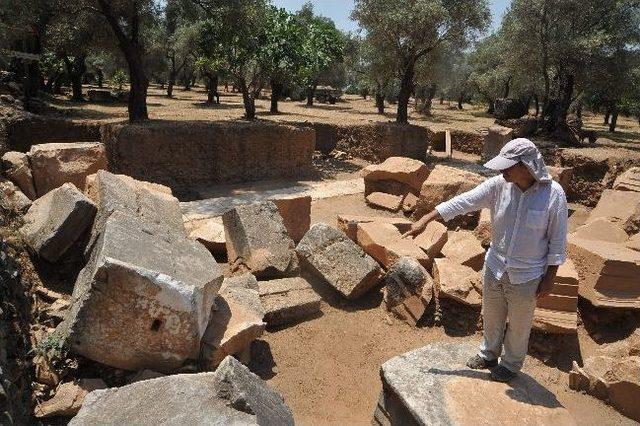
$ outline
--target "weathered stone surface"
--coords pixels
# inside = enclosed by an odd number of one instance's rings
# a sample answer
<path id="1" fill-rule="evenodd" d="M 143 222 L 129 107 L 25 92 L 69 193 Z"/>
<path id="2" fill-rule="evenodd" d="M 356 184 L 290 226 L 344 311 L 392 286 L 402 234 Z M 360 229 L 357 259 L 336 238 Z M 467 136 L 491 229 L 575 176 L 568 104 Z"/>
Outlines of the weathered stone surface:
<path id="1" fill-rule="evenodd" d="M 482 209 L 480 212 L 478 224 L 473 232 L 476 237 L 480 242 L 481 245 L 486 248 L 490 246 L 491 240 L 492 227 L 491 222 L 491 211 L 488 209 Z"/>
<path id="2" fill-rule="evenodd" d="M 303 278 L 298 277 L 294 278 L 289 278 L 258 282 L 260 298 L 261 303 L 265 310 L 265 322 L 270 326 L 278 326 L 286 324 L 293 323 L 303 320 L 312 316 L 320 311 L 321 299 L 315 292 L 309 283 Z"/>
<path id="3" fill-rule="evenodd" d="M 69 382 L 61 384 L 56 390 L 55 395 L 50 399 L 36 406 L 35 411 L 35 417 L 40 418 L 44 418 L 58 416 L 72 416 L 78 413 L 82 405 L 86 395 L 93 390 L 106 388 L 108 386 L 100 379 L 81 379 L 76 382 Z"/>
<path id="4" fill-rule="evenodd" d="M 514 138 L 514 129 L 498 125 L 493 125 L 489 127 L 487 135 L 485 136 L 483 150 L 483 159 L 490 159 L 496 156 L 507 142 Z"/>
<path id="5" fill-rule="evenodd" d="M 479 273 L 471 268 L 460 264 L 448 258 L 439 258 L 434 260 L 433 271 L 433 275 L 436 295 L 452 299 L 464 304 L 477 307 L 481 306 L 482 300 L 482 286 L 481 277 Z"/>
<path id="6" fill-rule="evenodd" d="M 604 190 L 595 208 L 590 213 L 587 223 L 591 222 L 599 218 L 607 218 L 611 221 L 618 224 L 623 228 L 636 212 L 640 203 L 640 192 L 615 190 L 608 190 Z"/>
<path id="7" fill-rule="evenodd" d="M 622 190 L 640 192 L 640 167 L 632 167 L 618 176 L 615 181 L 613 185 L 613 190 Z"/>
<path id="8" fill-rule="evenodd" d="M 128 377 L 128 384 L 133 383 L 145 380 L 150 380 L 166 376 L 161 373 L 146 369 L 138 372 Z"/>
<path id="9" fill-rule="evenodd" d="M 392 312 L 414 327 L 423 314 L 426 308 L 433 296 L 433 282 L 430 275 L 418 261 L 409 257 L 402 257 L 392 266 L 383 278 L 383 282 L 385 286 L 384 295 L 384 299 L 387 310 Z"/>
<path id="10" fill-rule="evenodd" d="M 402 208 L 403 212 L 408 213 L 409 213 L 413 212 L 416 208 L 417 204 L 419 200 L 417 196 L 412 193 L 408 193 L 405 197 L 402 203 Z"/>
<path id="11" fill-rule="evenodd" d="M 141 187 L 153 192 L 157 192 L 171 196 L 172 192 L 171 188 L 163 185 L 151 182 L 136 180 L 129 176 L 120 174 L 111 174 L 121 181 L 124 181 L 129 187 L 136 188 Z M 99 195 L 98 174 L 96 173 L 86 176 L 84 188 L 85 195 L 97 203 Z"/>
<path id="12" fill-rule="evenodd" d="M 554 180 L 559 183 L 565 192 L 568 193 L 570 189 L 574 169 L 570 167 L 563 167 L 547 166 L 547 170 Z"/>
<path id="13" fill-rule="evenodd" d="M 297 196 L 277 197 L 272 199 L 276 206 L 290 237 L 297 243 L 301 240 L 309 229 L 311 224 L 311 196 L 305 195 L 303 196 Z"/>
<path id="14" fill-rule="evenodd" d="M 2 163 L 6 176 L 19 187 L 22 192 L 31 200 L 35 200 L 37 197 L 32 174 L 27 154 L 14 151 L 6 152 L 2 157 Z"/>
<path id="15" fill-rule="evenodd" d="M 637 251 L 640 251 L 640 233 L 633 236 L 626 242 L 625 246 L 630 249 Z"/>
<path id="16" fill-rule="evenodd" d="M 452 167 L 437 164 L 433 169 L 425 181 L 420 192 L 420 201 L 417 206 L 416 213 L 420 212 L 423 213 L 431 211 L 436 205 L 473 188 L 484 181 L 485 178 L 475 173 Z"/>
<path id="17" fill-rule="evenodd" d="M 27 210 L 32 204 L 30 199 L 12 182 L 0 177 L 0 207 L 5 210 L 21 213 Z"/>
<path id="18" fill-rule="evenodd" d="M 227 357 L 214 372 L 195 374 L 180 374 L 138 382 L 118 388 L 95 391 L 88 395 L 80 412 L 71 420 L 70 425 L 93 425 L 97 424 L 112 425 L 130 424 L 143 425 L 171 424 L 200 425 L 225 425 L 229 424 L 240 425 L 276 424 L 293 425 L 293 416 L 280 395 L 267 386 L 264 382 L 232 357 Z"/>
<path id="19" fill-rule="evenodd" d="M 35 188 L 39 197 L 67 182 L 71 182 L 79 188 L 84 188 L 86 177 L 102 169 L 107 169 L 107 160 L 104 146 L 97 142 L 85 142 L 81 143 L 57 143 L 33 145 L 29 152 L 30 162 Z"/>
<path id="20" fill-rule="evenodd" d="M 574 361 L 572 370 L 569 375 L 569 385 L 571 389 L 584 391 L 608 403 L 621 413 L 634 420 L 640 421 L 640 407 L 637 403 L 640 397 L 640 332 L 636 331 L 628 338 L 603 347 L 598 349 L 595 355 L 586 359 L 582 368 Z"/>
<path id="21" fill-rule="evenodd" d="M 395 212 L 399 211 L 402 205 L 403 201 L 403 197 L 391 194 L 380 192 L 373 192 L 366 197 L 366 201 L 368 205 L 372 207 L 377 208 L 383 209 Z"/>
<path id="22" fill-rule="evenodd" d="M 376 285 L 381 275 L 381 271 L 376 261 L 367 254 L 344 233 L 324 223 L 318 223 L 313 226 L 297 246 L 296 251 L 302 263 L 311 270 L 322 278 L 331 286 L 347 298 L 352 299 L 359 297 Z"/>
<path id="23" fill-rule="evenodd" d="M 640 287 L 638 279 L 640 275 L 640 252 L 628 249 L 621 244 L 578 238 L 569 236 L 568 253 L 574 263 L 580 279 L 579 294 L 596 306 L 620 308 L 640 309 Z"/>
<path id="24" fill-rule="evenodd" d="M 388 269 L 400 258 L 404 256 L 412 257 L 418 261 L 426 268 L 430 268 L 432 259 L 409 238 L 402 238 L 402 236 L 396 227 L 390 224 L 385 224 L 372 222 L 370 223 L 359 223 L 357 233 L 357 241 L 364 251 L 376 260 L 384 267 Z"/>
<path id="25" fill-rule="evenodd" d="M 241 353 L 250 347 L 253 341 L 262 335 L 265 325 L 263 321 L 265 311 L 261 303 L 259 292 L 252 287 L 258 284 L 252 274 L 247 274 L 225 280 L 220 290 L 206 330 L 202 339 L 200 357 L 204 368 L 214 370 L 226 356 Z"/>
<path id="26" fill-rule="evenodd" d="M 441 251 L 444 256 L 462 265 L 470 267 L 476 271 L 480 271 L 484 263 L 485 251 L 479 241 L 471 231 L 457 231 L 449 232 L 447 240 Z"/>
<path id="27" fill-rule="evenodd" d="M 383 162 L 379 164 L 370 165 L 364 168 L 362 172 L 365 182 L 365 188 L 369 185 L 375 186 L 375 182 L 389 180 L 401 183 L 407 185 L 409 191 L 417 193 L 420 191 L 422 185 L 429 173 L 427 166 L 421 161 L 404 157 L 389 157 Z M 368 194 L 376 190 L 365 192 Z"/>
<path id="28" fill-rule="evenodd" d="M 568 233 L 572 233 L 578 228 L 586 223 L 589 218 L 591 211 L 592 210 L 581 205 L 577 209 L 575 205 L 574 205 L 569 208 L 570 213 L 567 224 Z"/>
<path id="29" fill-rule="evenodd" d="M 24 240 L 33 251 L 43 258 L 51 262 L 57 261 L 85 232 L 90 227 L 96 212 L 96 206 L 87 198 L 71 183 L 66 183 L 33 202 L 24 218 L 25 223 L 20 230 Z"/>
<path id="30" fill-rule="evenodd" d="M 486 372 L 469 370 L 464 364 L 467 359 L 477 353 L 477 346 L 472 343 L 434 343 L 398 356 L 384 363 L 381 368 L 383 391 L 374 416 L 373 424 L 388 425 L 476 425 L 480 424 L 509 425 L 514 423 L 514 413 L 517 413 L 517 423 L 524 425 L 576 425 L 570 413 L 557 401 L 552 393 L 528 375 L 522 373 L 508 384 L 491 381 Z M 491 399 L 491 404 L 487 404 L 488 395 Z"/>
<path id="31" fill-rule="evenodd" d="M 339 214 L 337 217 L 337 222 L 338 226 L 348 237 L 354 241 L 357 241 L 357 227 L 358 223 L 372 223 L 370 222 L 386 223 L 394 225 L 402 233 L 408 232 L 412 224 L 411 220 L 405 218 L 387 217 L 358 216 L 352 215 L 345 215 Z"/>
<path id="32" fill-rule="evenodd" d="M 436 221 L 432 221 L 426 226 L 425 230 L 414 238 L 414 243 L 427 253 L 428 256 L 433 259 L 440 254 L 448 239 L 448 234 L 446 226 Z"/>
<path id="33" fill-rule="evenodd" d="M 190 238 L 199 242 L 205 246 L 213 255 L 226 255 L 226 242 L 224 226 L 223 226 L 221 218 L 212 218 L 188 222 L 185 226 L 187 227 L 187 231 Z"/>
<path id="34" fill-rule="evenodd" d="M 258 278 L 278 278 L 292 276 L 298 273 L 298 262 L 295 252 L 295 245 L 288 233 L 274 203 L 268 201 L 263 203 L 239 206 L 229 211 L 223 215 L 223 222 L 227 244 L 227 253 L 231 270 L 235 272 L 251 272 Z"/>
<path id="35" fill-rule="evenodd" d="M 564 264 L 559 267 L 550 296 L 545 297 L 538 300 L 534 315 L 533 324 L 533 328 L 539 330 L 549 333 L 558 334 L 575 334 L 577 331 L 577 303 L 579 284 L 579 278 L 572 261 L 569 258 Z"/>
<path id="36" fill-rule="evenodd" d="M 625 243 L 629 238 L 626 232 L 619 226 L 611 221 L 607 218 L 600 217 L 584 225 L 577 228 L 572 235 L 578 238 L 603 241 L 615 243 Z"/>
<path id="37" fill-rule="evenodd" d="M 58 327 L 57 332 L 68 341 L 73 351 L 93 360 L 118 368 L 135 371 L 147 368 L 165 373 L 174 372 L 186 363 L 198 358 L 201 338 L 208 323 L 214 298 L 222 282 L 222 272 L 210 253 L 200 244 L 169 228 L 162 229 L 116 210 L 108 218 L 92 252 L 90 260 L 78 276 L 72 298 L 73 303 L 67 319 Z"/>

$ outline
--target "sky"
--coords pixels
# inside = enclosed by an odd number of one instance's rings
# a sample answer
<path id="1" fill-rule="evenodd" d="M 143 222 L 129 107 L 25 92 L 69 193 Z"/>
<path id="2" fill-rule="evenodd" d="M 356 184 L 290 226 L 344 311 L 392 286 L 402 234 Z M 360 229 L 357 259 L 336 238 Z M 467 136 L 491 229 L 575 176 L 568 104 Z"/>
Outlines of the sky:
<path id="1" fill-rule="evenodd" d="M 350 20 L 349 17 L 354 5 L 354 0 L 313 0 L 314 9 L 316 14 L 331 18 L 336 24 L 339 29 L 346 31 L 356 31 L 358 27 L 356 23 Z M 493 21 L 492 25 L 492 29 L 496 29 L 499 25 L 503 14 L 510 3 L 510 0 L 490 0 L 491 9 Z M 275 5 L 279 7 L 283 7 L 289 11 L 294 12 L 298 10 L 307 0 L 272 0 Z"/>

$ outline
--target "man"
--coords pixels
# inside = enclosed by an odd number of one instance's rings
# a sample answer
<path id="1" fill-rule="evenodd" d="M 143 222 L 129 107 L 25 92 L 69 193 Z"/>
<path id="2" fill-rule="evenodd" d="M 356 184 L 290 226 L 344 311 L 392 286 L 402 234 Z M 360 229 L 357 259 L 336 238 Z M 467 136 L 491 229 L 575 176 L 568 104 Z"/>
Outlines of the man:
<path id="1" fill-rule="evenodd" d="M 479 353 L 467 361 L 467 366 L 474 369 L 492 369 L 491 376 L 494 381 L 507 382 L 514 378 L 522 367 L 526 355 L 536 301 L 551 291 L 558 268 L 566 259 L 567 209 L 566 197 L 561 186 L 551 179 L 540 153 L 532 142 L 522 137 L 507 143 L 496 157 L 486 163 L 485 167 L 503 173 L 487 180 L 473 189 L 436 206 L 434 210 L 412 225 L 411 229 L 405 236 L 416 235 L 424 230 L 429 222 L 436 219 L 448 221 L 459 215 L 486 208 L 490 209 L 492 225 L 492 242 L 485 258 L 482 311 L 484 328 L 483 339 Z"/>

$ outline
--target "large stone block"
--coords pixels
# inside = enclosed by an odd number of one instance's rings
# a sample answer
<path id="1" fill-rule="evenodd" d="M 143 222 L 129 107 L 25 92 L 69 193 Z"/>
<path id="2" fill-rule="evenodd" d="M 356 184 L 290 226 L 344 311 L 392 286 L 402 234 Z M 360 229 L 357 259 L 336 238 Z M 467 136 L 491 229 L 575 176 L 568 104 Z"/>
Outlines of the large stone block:
<path id="1" fill-rule="evenodd" d="M 495 382 L 484 378 L 484 373 L 470 371 L 463 363 L 477 352 L 477 345 L 470 343 L 439 343 L 431 344 L 393 358 L 383 364 L 380 371 L 383 390 L 374 415 L 373 424 L 386 425 L 474 425 L 478 424 L 507 425 L 517 423 L 523 425 L 551 424 L 556 425 L 576 425 L 572 417 L 551 392 L 527 374 L 521 373 L 508 384 Z M 493 401 L 487 405 L 488 394 Z"/>
<path id="2" fill-rule="evenodd" d="M 67 182 L 72 182 L 77 188 L 84 188 L 86 177 L 102 169 L 107 169 L 107 160 L 104 146 L 97 142 L 85 142 L 81 143 L 56 143 L 36 145 L 32 146 L 29 152 L 30 162 L 35 188 L 39 197 Z"/>
<path id="3" fill-rule="evenodd" d="M 365 216 L 349 215 L 339 214 L 337 217 L 337 222 L 338 226 L 348 237 L 354 241 L 357 241 L 357 225 L 360 223 L 372 223 L 370 222 L 386 223 L 394 225 L 402 233 L 408 232 L 412 224 L 412 221 L 408 219 L 400 217 Z"/>
<path id="4" fill-rule="evenodd" d="M 570 167 L 561 167 L 547 166 L 547 170 L 554 180 L 559 183 L 565 192 L 565 193 L 569 193 L 571 187 L 571 183 L 573 175 L 574 169 Z"/>
<path id="5" fill-rule="evenodd" d="M 618 224 L 612 222 L 607 218 L 601 217 L 577 228 L 572 234 L 574 236 L 578 238 L 603 241 L 615 243 L 625 243 L 629 238 L 627 234 Z"/>
<path id="6" fill-rule="evenodd" d="M 199 242 L 205 246 L 212 254 L 220 256 L 226 256 L 226 240 L 224 228 L 221 217 L 197 220 L 196 220 L 185 223 L 189 237 L 190 238 Z"/>
<path id="7" fill-rule="evenodd" d="M 447 240 L 441 251 L 444 256 L 462 265 L 470 267 L 476 271 L 480 271 L 484 265 L 485 251 L 479 241 L 471 231 L 457 231 L 449 232 Z"/>
<path id="8" fill-rule="evenodd" d="M 434 209 L 436 205 L 473 188 L 484 181 L 485 178 L 475 173 L 470 172 L 457 168 L 437 164 L 433 169 L 423 184 L 420 194 L 420 199 L 415 212 L 420 216 Z"/>
<path id="9" fill-rule="evenodd" d="M 433 295 L 433 282 L 431 277 L 423 266 L 415 259 L 408 257 L 403 257 L 398 260 L 389 270 L 383 278 L 383 282 L 385 286 L 384 295 L 384 300 L 387 310 L 392 312 L 414 327 L 423 314 Z"/>
<path id="10" fill-rule="evenodd" d="M 257 285 L 254 275 L 246 274 L 242 276 L 225 279 L 219 293 L 207 327 L 202 338 L 200 357 L 201 367 L 212 370 L 216 368 L 226 356 L 239 354 L 246 350 L 250 349 L 252 342 L 263 334 L 265 324 L 263 320 L 265 312 L 260 300 L 259 292 L 252 287 Z"/>
<path id="11" fill-rule="evenodd" d="M 7 211 L 12 211 L 18 213 L 24 213 L 32 204 L 31 200 L 12 182 L 1 177 L 0 178 L 0 207 Z"/>
<path id="12" fill-rule="evenodd" d="M 372 207 L 375 208 L 387 210 L 394 212 L 399 211 L 402 205 L 403 201 L 403 196 L 394 195 L 381 192 L 371 192 L 365 199 L 367 204 Z"/>
<path id="13" fill-rule="evenodd" d="M 599 218 L 607 218 L 611 221 L 618 224 L 623 228 L 629 223 L 637 212 L 640 205 L 640 192 L 615 190 L 608 190 L 604 190 L 596 206 L 590 213 L 587 223 L 591 222 Z"/>
<path id="14" fill-rule="evenodd" d="M 432 221 L 426 226 L 425 230 L 414 238 L 414 243 L 424 250 L 431 259 L 439 256 L 448 239 L 448 234 L 446 226 L 436 221 Z"/>
<path id="15" fill-rule="evenodd" d="M 20 229 L 23 239 L 31 249 L 41 257 L 51 262 L 55 262 L 90 228 L 96 212 L 96 206 L 87 198 L 71 183 L 66 183 L 33 202 L 24 218 L 25 223 Z"/>
<path id="16" fill-rule="evenodd" d="M 377 284 L 381 274 L 380 268 L 374 259 L 367 254 L 344 233 L 324 223 L 318 223 L 311 228 L 297 246 L 296 251 L 302 263 L 345 297 L 351 299 L 361 296 Z"/>
<path id="17" fill-rule="evenodd" d="M 282 397 L 254 374 L 232 357 L 227 357 L 214 372 L 195 374 L 182 374 L 141 381 L 122 387 L 91 392 L 85 399 L 85 403 L 78 415 L 71 420 L 70 425 L 122 425 L 126 424 L 145 425 L 171 424 L 198 425 L 294 425 L 293 416 Z"/>
<path id="18" fill-rule="evenodd" d="M 312 128 L 262 122 L 155 121 L 141 124 L 112 124 L 102 127 L 103 141 L 107 148 L 110 170 L 140 179 L 159 183 L 169 186 L 180 196 L 194 196 L 200 188 L 223 182 L 237 182 L 284 178 L 300 178 L 312 172 L 312 158 L 315 142 L 315 132 Z"/>
<path id="19" fill-rule="evenodd" d="M 430 269 L 432 260 L 414 241 L 408 238 L 403 238 L 397 228 L 391 224 L 373 223 L 359 223 L 357 233 L 357 242 L 363 249 L 367 253 L 376 260 L 384 267 L 388 269 L 400 258 L 404 256 L 412 257 L 421 263 L 425 268 Z"/>
<path id="20" fill-rule="evenodd" d="M 166 373 L 175 372 L 185 364 L 198 359 L 201 339 L 208 323 L 215 296 L 222 283 L 222 272 L 210 253 L 199 243 L 189 240 L 185 235 L 166 228 L 162 229 L 116 210 L 106 221 L 103 229 L 93 248 L 90 260 L 78 276 L 73 292 L 71 309 L 65 321 L 58 327 L 57 332 L 67 341 L 74 352 L 96 361 L 121 369 L 134 370 L 150 369 Z"/>
<path id="21" fill-rule="evenodd" d="M 223 222 L 227 247 L 227 253 L 231 270 L 235 272 L 251 272 L 258 278 L 282 278 L 296 275 L 298 271 L 298 262 L 295 252 L 295 244 L 288 234 L 277 208 L 273 202 L 268 201 L 261 203 L 239 206 L 229 211 L 223 215 Z"/>
<path id="22" fill-rule="evenodd" d="M 34 413 L 36 418 L 45 418 L 61 416 L 69 417 L 76 415 L 81 408 L 87 394 L 93 390 L 107 388 L 106 384 L 100 379 L 81 379 L 76 382 L 68 382 L 59 385 L 55 392 L 55 395 L 50 399 L 36 406 Z"/>
<path id="23" fill-rule="evenodd" d="M 7 177 L 18 186 L 23 193 L 31 200 L 35 200 L 37 197 L 32 174 L 27 154 L 14 151 L 6 152 L 2 157 L 3 168 Z"/>
<path id="24" fill-rule="evenodd" d="M 379 164 L 369 165 L 362 170 L 362 175 L 365 182 L 365 194 L 378 191 L 387 192 L 383 189 L 376 189 L 376 182 L 385 181 L 393 181 L 405 185 L 406 188 L 402 195 L 404 195 L 410 192 L 417 194 L 420 190 L 429 173 L 427 166 L 421 161 L 404 157 L 391 157 Z"/>
<path id="25" fill-rule="evenodd" d="M 640 192 L 640 167 L 632 167 L 618 176 L 615 181 L 613 185 L 613 190 L 622 190 Z"/>
<path id="26" fill-rule="evenodd" d="M 487 135 L 485 137 L 482 157 L 486 160 L 490 159 L 498 155 L 503 146 L 508 142 L 514 138 L 514 129 L 498 125 L 493 125 L 489 127 Z"/>
<path id="27" fill-rule="evenodd" d="M 579 294 L 596 306 L 619 308 L 640 309 L 640 253 L 627 248 L 621 244 L 577 238 L 569 236 L 568 253 L 574 263 L 580 279 Z"/>
<path id="28" fill-rule="evenodd" d="M 311 222 L 311 196 L 307 195 L 297 196 L 293 195 L 291 196 L 276 197 L 271 199 L 275 204 L 286 228 L 290 236 L 295 243 L 299 242 L 310 228 Z"/>
<path id="29" fill-rule="evenodd" d="M 265 310 L 265 315 L 264 320 L 270 326 L 278 326 L 297 322 L 310 317 L 316 314 L 320 311 L 321 299 L 315 292 L 309 283 L 305 279 L 298 277 L 293 278 L 288 278 L 258 282 L 261 303 Z"/>
<path id="30" fill-rule="evenodd" d="M 434 260 L 433 271 L 433 275 L 436 295 L 452 299 L 464 304 L 476 307 L 482 306 L 482 283 L 480 274 L 469 267 L 460 264 L 448 258 L 439 258 Z"/>

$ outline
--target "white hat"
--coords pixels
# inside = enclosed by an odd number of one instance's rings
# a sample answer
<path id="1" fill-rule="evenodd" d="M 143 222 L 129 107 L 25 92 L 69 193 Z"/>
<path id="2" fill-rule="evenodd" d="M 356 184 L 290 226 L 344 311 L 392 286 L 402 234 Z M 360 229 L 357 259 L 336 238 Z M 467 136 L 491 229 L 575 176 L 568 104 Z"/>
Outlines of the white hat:
<path id="1" fill-rule="evenodd" d="M 512 140 L 505 144 L 498 155 L 483 165 L 487 168 L 498 171 L 501 171 L 509 168 L 520 162 L 524 163 L 532 173 L 536 180 L 542 181 L 551 179 L 548 173 L 540 152 L 533 142 L 525 138 L 518 138 Z"/>

